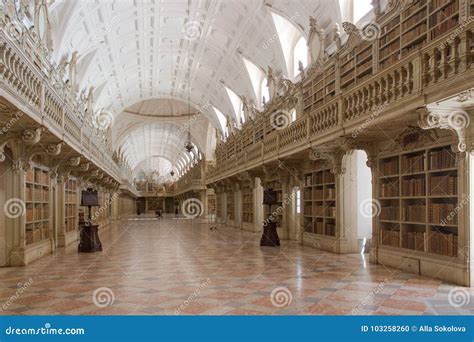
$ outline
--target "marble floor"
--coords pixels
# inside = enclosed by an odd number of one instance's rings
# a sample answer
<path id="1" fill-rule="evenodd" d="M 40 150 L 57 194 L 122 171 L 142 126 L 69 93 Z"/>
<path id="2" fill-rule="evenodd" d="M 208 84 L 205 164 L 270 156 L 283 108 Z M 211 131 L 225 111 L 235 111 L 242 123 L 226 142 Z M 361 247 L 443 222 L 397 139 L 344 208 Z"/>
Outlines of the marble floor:
<path id="1" fill-rule="evenodd" d="M 274 314 L 297 315 L 366 315 L 379 314 L 402 315 L 443 314 L 474 314 L 474 291 L 427 278 L 368 263 L 364 255 L 336 255 L 285 241 L 280 248 L 259 247 L 260 235 L 221 226 L 211 231 L 208 224 L 193 220 L 168 219 L 126 220 L 114 222 L 109 229 L 100 232 L 104 249 L 102 253 L 78 254 L 76 243 L 25 267 L 0 268 L 0 314 L 7 315 L 196 315 L 267 315 Z"/>

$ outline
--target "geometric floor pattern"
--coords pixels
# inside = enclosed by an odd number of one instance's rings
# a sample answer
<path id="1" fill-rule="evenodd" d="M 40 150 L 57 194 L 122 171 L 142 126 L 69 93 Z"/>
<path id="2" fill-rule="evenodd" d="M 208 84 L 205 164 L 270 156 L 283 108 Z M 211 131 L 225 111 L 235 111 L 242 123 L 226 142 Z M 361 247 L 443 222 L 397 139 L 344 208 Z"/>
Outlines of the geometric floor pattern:
<path id="1" fill-rule="evenodd" d="M 156 220 L 125 220 L 112 223 L 110 229 L 102 230 L 100 236 L 104 249 L 102 253 L 78 254 L 76 243 L 25 267 L 0 268 L 0 315 L 259 315 L 416 315 L 459 314 L 472 315 L 474 311 L 473 290 L 459 287 L 436 280 L 369 263 L 363 255 L 338 255 L 299 245 L 294 242 L 282 241 L 282 247 L 259 247 L 260 235 L 221 226 L 216 230 L 210 230 L 208 224 L 194 220 L 166 219 Z"/>

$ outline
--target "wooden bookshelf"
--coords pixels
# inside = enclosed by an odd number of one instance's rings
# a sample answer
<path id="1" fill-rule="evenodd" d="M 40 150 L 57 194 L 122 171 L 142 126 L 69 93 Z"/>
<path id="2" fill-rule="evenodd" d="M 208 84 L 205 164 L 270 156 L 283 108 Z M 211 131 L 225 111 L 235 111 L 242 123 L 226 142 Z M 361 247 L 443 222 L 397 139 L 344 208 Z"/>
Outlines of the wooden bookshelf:
<path id="1" fill-rule="evenodd" d="M 459 0 L 418 0 L 405 7 L 401 12 L 394 15 L 381 25 L 380 36 L 378 41 L 379 59 L 379 68 L 381 70 L 397 62 L 400 58 L 405 56 L 425 45 L 431 40 L 435 39 L 443 34 L 459 25 Z M 471 3 L 470 8 L 473 8 Z"/>
<path id="2" fill-rule="evenodd" d="M 304 228 L 306 233 L 330 236 L 336 236 L 336 187 L 335 176 L 331 173 L 329 169 L 323 168 L 318 168 L 304 174 L 303 200 Z"/>
<path id="3" fill-rule="evenodd" d="M 234 193 L 232 192 L 227 192 L 227 202 L 226 200 L 227 208 L 227 219 L 233 221 L 235 220 L 234 205 Z"/>
<path id="4" fill-rule="evenodd" d="M 216 196 L 216 217 L 221 219 L 223 218 L 222 215 L 223 215 L 222 210 L 222 197 L 223 197 L 222 193 L 218 193 Z"/>
<path id="5" fill-rule="evenodd" d="M 274 214 L 274 219 L 277 225 L 277 228 L 283 228 L 283 210 L 277 211 L 277 207 L 282 205 L 283 197 L 283 192 L 282 183 L 279 176 L 271 177 L 269 179 L 265 180 L 263 184 L 264 190 L 268 189 L 272 189 L 276 191 L 277 197 L 277 204 L 271 206 L 271 213 L 270 208 L 267 204 L 263 206 L 264 210 L 264 215 L 263 219 L 265 220 L 270 216 L 268 215 Z"/>
<path id="6" fill-rule="evenodd" d="M 379 68 L 382 69 L 397 62 L 400 57 L 400 16 L 401 15 L 397 14 L 389 20 L 385 24 L 381 26 L 380 37 L 378 41 L 379 47 Z"/>
<path id="7" fill-rule="evenodd" d="M 65 214 L 64 218 L 65 222 L 65 233 L 77 230 L 78 225 L 78 189 L 77 180 L 70 179 L 65 183 L 64 196 Z"/>
<path id="8" fill-rule="evenodd" d="M 28 245 L 36 243 L 50 238 L 50 205 L 49 201 L 50 193 L 50 180 L 48 170 L 38 166 L 33 166 L 26 174 L 25 184 L 26 230 L 26 244 Z"/>
<path id="9" fill-rule="evenodd" d="M 207 197 L 207 207 L 208 215 L 215 215 L 216 213 L 216 195 L 214 194 L 208 194 Z"/>
<path id="10" fill-rule="evenodd" d="M 249 186 L 245 185 L 242 188 L 242 221 L 245 223 L 254 223 L 254 197 L 253 188 Z"/>
<path id="11" fill-rule="evenodd" d="M 379 159 L 378 196 L 381 206 L 378 222 L 380 230 L 380 244 L 393 247 L 415 250 L 422 252 L 438 254 L 451 257 L 457 257 L 458 235 L 457 217 L 458 195 L 458 190 L 456 154 L 451 152 L 450 145 L 432 148 L 422 149 L 384 157 Z"/>

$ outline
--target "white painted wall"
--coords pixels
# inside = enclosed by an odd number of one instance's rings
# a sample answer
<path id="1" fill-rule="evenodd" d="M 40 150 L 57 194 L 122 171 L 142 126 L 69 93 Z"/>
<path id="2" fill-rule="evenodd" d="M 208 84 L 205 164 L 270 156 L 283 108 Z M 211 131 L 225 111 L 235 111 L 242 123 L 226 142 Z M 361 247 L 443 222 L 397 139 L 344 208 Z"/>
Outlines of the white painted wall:
<path id="1" fill-rule="evenodd" d="M 370 168 L 366 165 L 367 159 L 367 155 L 364 151 L 358 150 L 353 153 L 355 160 L 356 164 L 357 176 L 357 196 L 357 230 L 359 239 L 364 238 L 372 238 L 372 218 L 368 215 L 362 215 L 359 207 L 361 203 L 365 201 L 369 201 L 372 197 L 372 177 Z"/>

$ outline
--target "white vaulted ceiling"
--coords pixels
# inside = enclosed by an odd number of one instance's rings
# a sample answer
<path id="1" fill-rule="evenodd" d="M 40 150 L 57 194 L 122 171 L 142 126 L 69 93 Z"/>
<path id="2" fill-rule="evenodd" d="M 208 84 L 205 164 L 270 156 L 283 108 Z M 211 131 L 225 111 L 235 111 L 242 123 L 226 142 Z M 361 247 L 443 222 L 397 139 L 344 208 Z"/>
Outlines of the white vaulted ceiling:
<path id="1" fill-rule="evenodd" d="M 255 97 L 250 79 L 242 60 L 243 56 L 264 70 L 269 66 L 286 74 L 285 62 L 268 6 L 283 15 L 308 34 L 309 15 L 316 17 L 320 25 L 329 29 L 340 19 L 338 2 L 331 0 L 277 0 L 273 1 L 253 0 L 190 0 L 189 23 L 187 19 L 187 0 L 66 0 L 53 2 L 50 8 L 50 18 L 53 35 L 53 60 L 57 63 L 68 60 L 74 50 L 78 52 L 78 86 L 82 92 L 94 86 L 94 98 L 95 110 L 107 110 L 115 115 L 114 125 L 121 123 L 120 129 L 127 131 L 123 124 L 133 124 L 129 117 L 125 121 L 120 120 L 124 110 L 161 117 L 185 114 L 189 93 L 193 111 L 200 108 L 210 125 L 219 128 L 219 122 L 213 109 L 215 107 L 228 116 L 236 118 L 234 110 L 221 80 L 236 93 L 251 98 Z M 145 159 L 158 154 L 169 159 L 183 149 L 180 140 L 169 138 L 171 130 L 182 130 L 185 121 L 172 124 L 157 120 L 156 124 L 133 130 L 124 135 L 114 130 L 114 147 L 130 150 L 129 162 L 136 166 Z M 208 156 L 207 137 L 199 137 L 200 143 L 196 140 L 196 134 L 209 134 L 210 130 L 203 128 L 193 133 L 193 142 Z M 171 113 L 170 99 L 176 100 L 176 113 Z M 153 148 L 139 145 L 152 141 L 156 143 Z M 135 115 L 134 120 L 141 123 L 144 115 Z M 160 99 L 160 103 L 146 102 L 151 99 Z M 160 154 L 152 149 L 160 144 Z M 190 93 L 188 87 L 189 79 L 191 86 Z M 191 69 L 188 75 L 188 61 Z"/>

